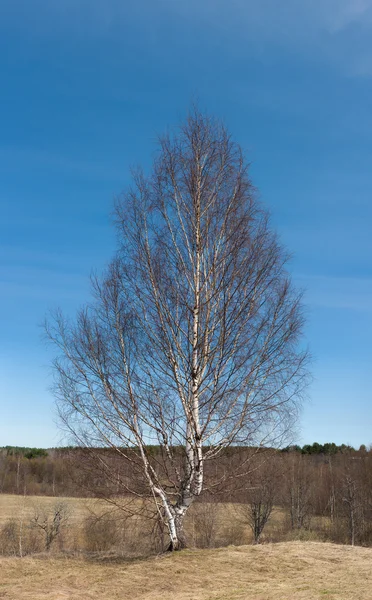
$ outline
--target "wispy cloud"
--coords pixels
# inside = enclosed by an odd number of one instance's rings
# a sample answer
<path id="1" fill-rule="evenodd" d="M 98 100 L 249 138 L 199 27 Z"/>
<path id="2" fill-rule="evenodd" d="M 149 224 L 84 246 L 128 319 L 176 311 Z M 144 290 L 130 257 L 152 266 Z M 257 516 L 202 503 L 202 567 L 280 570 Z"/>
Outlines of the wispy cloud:
<path id="1" fill-rule="evenodd" d="M 328 308 L 362 311 L 372 312 L 372 278 L 334 277 L 314 275 L 298 275 L 296 278 L 297 283 L 305 289 L 305 301 L 309 306 Z"/>
<path id="2" fill-rule="evenodd" d="M 372 73 L 372 45 L 370 39 L 372 24 L 372 0 L 258 0 L 165 0 L 137 0 L 136 4 L 117 0 L 38 0 L 6 0 L 2 4 L 0 27 L 21 28 L 28 37 L 46 37 L 53 40 L 63 35 L 68 42 L 90 38 L 105 39 L 123 46 L 132 35 L 136 39 L 143 39 L 147 48 L 153 46 L 155 50 L 158 42 L 157 30 L 173 38 L 173 52 L 187 32 L 187 40 L 197 39 L 201 34 L 206 41 L 223 42 L 223 52 L 236 51 L 243 55 L 248 52 L 265 53 L 268 44 L 278 45 L 290 50 L 341 68 L 349 74 L 368 75 Z"/>
<path id="3" fill-rule="evenodd" d="M 365 25 L 372 25 L 372 0 L 283 0 L 279 3 L 275 0 L 204 0 L 203 4 L 195 0 L 190 0 L 186 2 L 174 2 L 174 0 L 163 0 L 169 9 L 185 16 L 198 15 L 203 18 L 208 17 L 211 22 L 219 21 L 222 14 L 230 20 L 239 21 L 243 27 L 248 27 L 250 34 L 276 38 L 283 36 L 289 39 L 300 35 L 310 35 L 315 29 L 335 33 L 346 28 L 355 23 Z"/>
<path id="4" fill-rule="evenodd" d="M 275 0 L 192 0 L 138 0 L 136 7 L 120 0 L 37 0 L 30 4 L 29 0 L 6 0 L 2 4 L 3 21 L 17 16 L 18 24 L 24 19 L 33 15 L 32 20 L 38 23 L 38 31 L 45 29 L 52 19 L 56 26 L 82 33 L 98 34 L 109 30 L 111 26 L 133 19 L 133 15 L 142 17 L 140 24 L 146 26 L 147 20 L 153 20 L 154 14 L 161 20 L 172 14 L 194 19 L 194 23 L 209 21 L 210 25 L 227 25 L 233 21 L 240 22 L 242 28 L 248 30 L 250 35 L 273 37 L 284 35 L 289 38 L 297 35 L 299 31 L 324 30 L 334 33 L 344 29 L 356 23 L 366 26 L 372 26 L 372 0 L 283 0 L 279 3 Z"/>
<path id="5" fill-rule="evenodd" d="M 329 4 L 336 4 L 330 14 L 330 31 L 333 32 L 341 31 L 353 24 L 358 24 L 369 27 L 372 25 L 372 0 L 345 0 Z"/>
<path id="6" fill-rule="evenodd" d="M 215 26 L 220 31 L 229 32 L 234 41 L 241 48 L 250 48 L 264 54 L 268 45 L 274 45 L 295 53 L 295 56 L 304 55 L 307 59 L 331 65 L 350 75 L 369 75 L 372 70 L 372 45 L 370 36 L 372 27 L 372 0 L 283 0 L 279 2 L 272 0 L 210 0 L 200 3 L 196 0 L 175 3 L 171 0 L 165 0 L 170 8 L 191 19 L 197 15 L 204 19 L 205 26 Z"/>

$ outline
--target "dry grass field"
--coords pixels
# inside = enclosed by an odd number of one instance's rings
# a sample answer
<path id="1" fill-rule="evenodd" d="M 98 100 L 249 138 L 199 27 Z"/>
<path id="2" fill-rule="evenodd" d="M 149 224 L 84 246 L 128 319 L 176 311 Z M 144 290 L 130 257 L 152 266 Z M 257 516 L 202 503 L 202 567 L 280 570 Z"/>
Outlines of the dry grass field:
<path id="1" fill-rule="evenodd" d="M 56 501 L 63 501 L 70 513 L 68 526 L 50 553 L 40 552 L 20 558 L 13 556 L 0 556 L 0 599 L 13 600 L 91 600 L 172 600 L 290 600 L 295 599 L 372 600 L 372 549 L 335 545 L 327 543 L 290 541 L 276 544 L 267 543 L 257 546 L 246 545 L 200 550 L 187 550 L 177 554 L 138 559 L 138 540 L 150 535 L 143 523 L 131 524 L 124 542 L 130 546 L 130 539 L 134 544 L 134 551 L 119 552 L 119 547 L 108 548 L 106 552 L 87 552 L 87 541 L 84 535 L 84 520 L 93 512 L 98 515 L 108 508 L 103 502 L 93 499 L 0 495 L 0 528 L 11 519 L 25 524 L 24 531 L 28 531 L 26 524 L 38 510 L 51 510 Z M 200 535 L 204 525 L 206 536 L 213 532 L 213 545 L 230 543 L 249 543 L 251 536 L 248 528 L 236 523 L 237 506 L 225 504 L 217 505 L 202 504 L 193 506 L 187 526 L 190 543 L 203 541 Z M 284 514 L 278 509 L 273 515 L 266 539 L 275 539 L 275 532 L 281 528 Z"/>
<path id="2" fill-rule="evenodd" d="M 102 501 L 90 498 L 67 498 L 40 496 L 21 496 L 6 494 L 0 494 L 0 527 L 11 519 L 22 521 L 27 524 L 36 512 L 41 510 L 52 512 L 56 502 L 62 502 L 68 509 L 69 514 L 68 525 L 64 530 L 65 549 L 69 549 L 69 538 L 74 537 L 74 550 L 78 549 L 83 542 L 82 537 L 82 530 L 84 526 L 84 520 L 92 514 L 98 515 L 111 510 L 108 504 Z M 196 504 L 191 507 L 187 517 L 185 526 L 189 541 L 191 545 L 205 546 L 250 544 L 252 540 L 252 532 L 239 511 L 239 505 L 227 504 Z M 264 541 L 278 541 L 277 531 L 281 529 L 283 522 L 283 511 L 275 508 L 263 536 Z M 138 534 L 143 528 L 147 533 L 152 524 L 132 520 L 128 526 L 134 531 L 137 526 Z"/>
<path id="3" fill-rule="evenodd" d="M 10 494 L 0 494 L 0 524 L 10 519 L 18 519 L 22 514 L 24 518 L 31 518 L 35 510 L 39 507 L 50 508 L 58 501 L 63 501 L 70 507 L 72 520 L 81 520 L 89 512 L 89 507 L 93 507 L 97 504 L 97 500 L 92 500 L 85 498 L 56 498 L 49 496 L 18 496 Z"/>
<path id="4" fill-rule="evenodd" d="M 71 520 L 74 522 L 79 522 L 88 514 L 90 509 L 94 510 L 98 506 L 99 502 L 93 499 L 79 498 L 66 498 L 42 496 L 26 496 L 6 494 L 0 494 L 0 525 L 11 518 L 19 519 L 22 515 L 24 519 L 31 518 L 36 510 L 41 507 L 47 509 L 52 508 L 56 501 L 62 501 L 70 508 L 71 514 Z"/>
<path id="5" fill-rule="evenodd" d="M 18 529 L 22 521 L 25 540 L 24 547 L 27 548 L 27 536 L 33 533 L 28 526 L 35 513 L 43 511 L 52 515 L 55 504 L 61 502 L 68 508 L 68 521 L 52 548 L 53 551 L 63 550 L 70 551 L 111 549 L 128 557 L 136 557 L 148 554 L 154 551 L 154 541 L 153 522 L 138 516 L 120 524 L 122 513 L 104 502 L 96 499 L 80 498 L 59 498 L 40 496 L 20 496 L 0 494 L 0 527 L 11 519 L 16 522 Z M 196 504 L 190 509 L 185 526 L 190 545 L 199 547 L 224 546 L 231 544 L 246 544 L 251 542 L 252 536 L 248 524 L 236 522 L 235 514 L 238 506 L 226 504 Z M 103 544 L 101 548 L 95 546 L 92 531 L 88 532 L 91 539 L 87 539 L 86 520 L 94 515 L 98 516 L 106 513 L 109 522 L 103 521 L 97 540 L 98 544 Z M 116 522 L 116 533 L 119 544 L 110 546 L 113 536 L 111 520 Z M 280 512 L 272 516 L 271 531 L 280 524 Z M 39 549 L 42 549 L 40 538 Z"/>
<path id="6" fill-rule="evenodd" d="M 289 542 L 285 543 L 206 550 L 188 550 L 178 553 L 140 561 L 110 560 L 91 560 L 75 558 L 38 556 L 33 558 L 0 558 L 0 597 L 9 600 L 127 600 L 315 600 L 326 598 L 334 600 L 372 600 L 372 550 L 311 542 Z"/>

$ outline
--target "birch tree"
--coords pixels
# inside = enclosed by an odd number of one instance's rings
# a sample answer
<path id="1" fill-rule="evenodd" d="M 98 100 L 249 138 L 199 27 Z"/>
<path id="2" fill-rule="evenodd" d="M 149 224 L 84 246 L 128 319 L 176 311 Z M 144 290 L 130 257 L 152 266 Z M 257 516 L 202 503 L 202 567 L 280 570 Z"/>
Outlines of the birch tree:
<path id="1" fill-rule="evenodd" d="M 300 343 L 303 321 L 300 296 L 292 285 L 286 269 L 287 256 L 270 227 L 268 215 L 258 199 L 250 179 L 244 155 L 222 124 L 194 110 L 174 134 L 160 139 L 151 174 L 135 171 L 132 186 L 117 200 L 115 213 L 119 245 L 117 254 L 104 275 L 93 279 L 93 301 L 71 322 L 58 313 L 47 326 L 47 333 L 61 351 L 55 363 L 57 400 L 61 418 L 80 443 L 92 448 L 97 461 L 110 473 L 110 464 L 99 448 L 110 447 L 138 473 L 142 491 L 122 481 L 122 494 L 149 497 L 168 531 L 169 549 L 176 550 L 186 546 L 183 524 L 186 512 L 205 487 L 205 463 L 232 445 L 261 445 L 278 443 L 295 414 L 298 400 L 305 384 L 307 355 Z M 161 449 L 154 457 L 148 448 L 155 444 Z"/>

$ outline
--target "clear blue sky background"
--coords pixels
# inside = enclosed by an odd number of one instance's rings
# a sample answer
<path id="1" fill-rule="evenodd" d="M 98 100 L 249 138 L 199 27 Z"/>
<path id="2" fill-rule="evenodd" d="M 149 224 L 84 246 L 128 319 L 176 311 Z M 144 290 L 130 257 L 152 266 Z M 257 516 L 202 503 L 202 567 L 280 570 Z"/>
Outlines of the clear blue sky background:
<path id="1" fill-rule="evenodd" d="M 109 215 L 114 196 L 128 184 L 130 165 L 150 165 L 156 135 L 183 118 L 191 101 L 197 98 L 202 109 L 223 118 L 252 161 L 251 174 L 283 240 L 294 256 L 291 267 L 295 280 L 306 289 L 308 320 L 306 333 L 314 358 L 314 380 L 302 415 L 299 443 L 332 441 L 357 445 L 372 442 L 372 66 L 372 0 L 136 0 L 1 0 L 0 13 L 0 444 L 51 446 L 60 443 L 60 434 L 54 423 L 54 401 L 49 391 L 51 351 L 44 347 L 39 326 L 47 310 L 58 305 L 71 314 L 89 298 L 89 274 L 92 268 L 102 268 L 112 255 L 115 243 Z"/>

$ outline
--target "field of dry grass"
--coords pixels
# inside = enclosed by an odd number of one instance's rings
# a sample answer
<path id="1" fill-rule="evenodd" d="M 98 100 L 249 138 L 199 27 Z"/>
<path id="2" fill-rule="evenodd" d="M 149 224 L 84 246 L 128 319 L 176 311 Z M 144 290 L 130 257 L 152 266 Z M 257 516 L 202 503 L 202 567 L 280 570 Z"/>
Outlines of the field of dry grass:
<path id="1" fill-rule="evenodd" d="M 91 500 L 84 498 L 56 498 L 49 496 L 18 496 L 11 494 L 0 494 L 0 524 L 9 519 L 18 518 L 23 514 L 24 517 L 32 517 L 36 508 L 40 506 L 44 508 L 52 507 L 55 502 L 60 500 L 66 503 L 71 509 L 71 517 L 75 520 L 81 520 L 87 513 L 88 507 L 98 502 L 95 500 Z"/>
<path id="2" fill-rule="evenodd" d="M 154 527 L 154 521 L 144 518 L 143 514 L 126 519 L 121 511 L 100 500 L 83 498 L 60 498 L 41 496 L 19 496 L 0 494 L 0 555 L 12 556 L 42 553 L 46 548 L 45 534 L 34 525 L 35 514 L 40 514 L 42 521 L 46 515 L 50 524 L 53 519 L 54 510 L 61 502 L 67 511 L 68 517 L 50 548 L 51 552 L 95 553 L 104 552 L 129 559 L 144 557 L 158 553 L 167 546 L 168 540 L 165 530 L 162 537 L 158 528 Z M 247 522 L 245 513 L 246 509 L 243 505 L 224 503 L 213 504 L 197 503 L 190 508 L 185 521 L 186 536 L 190 547 L 203 548 L 211 548 L 246 545 L 252 543 L 252 532 Z M 288 530 L 284 509 L 275 508 L 261 538 L 264 543 L 299 540 L 304 541 L 326 541 L 320 530 Z"/>
<path id="3" fill-rule="evenodd" d="M 104 600 L 254 600 L 316 600 L 327 598 L 334 600 L 370 600 L 372 595 L 372 550 L 368 549 L 309 542 L 290 542 L 286 543 L 207 550 L 187 550 L 181 553 L 131 562 L 123 560 L 91 560 L 75 558 L 41 556 L 33 558 L 0 558 L 0 597 L 9 600 L 60 600 L 64 599 L 79 600 L 99 599 Z"/>
<path id="4" fill-rule="evenodd" d="M 37 510 L 53 511 L 53 506 L 58 502 L 62 502 L 67 507 L 69 515 L 68 524 L 63 533 L 65 550 L 72 549 L 76 550 L 84 546 L 83 534 L 84 520 L 91 515 L 98 515 L 111 510 L 108 504 L 97 499 L 81 498 L 60 498 L 41 496 L 20 496 L 5 494 L 0 494 L 0 527 L 10 519 L 14 519 L 18 522 L 23 521 L 26 526 Z M 248 544 L 252 541 L 252 532 L 239 511 L 239 505 L 224 503 L 226 504 L 196 504 L 192 506 L 187 516 L 185 526 L 187 535 L 190 545 L 200 547 Z M 281 537 L 276 534 L 281 529 L 283 522 L 283 511 L 275 508 L 265 531 L 264 540 L 269 541 L 276 541 Z M 129 533 L 128 529 L 132 530 L 133 535 L 137 529 L 137 534 L 148 533 L 153 524 L 139 519 L 132 519 L 125 527 Z M 116 512 L 115 515 L 120 517 L 120 513 Z"/>
<path id="5" fill-rule="evenodd" d="M 22 514 L 25 518 L 31 518 L 35 510 L 39 507 L 46 508 L 50 508 L 58 501 L 63 501 L 71 509 L 71 519 L 74 521 L 80 521 L 88 514 L 90 509 L 94 509 L 94 507 L 98 505 L 98 501 L 93 499 L 79 498 L 60 498 L 44 496 L 26 496 L 6 494 L 0 494 L 0 524 L 12 517 L 18 519 Z"/>
<path id="6" fill-rule="evenodd" d="M 140 516 L 121 522 L 122 513 L 101 500 L 82 498 L 59 498 L 40 496 L 0 495 L 0 528 L 10 519 L 16 520 L 17 530 L 23 522 L 24 550 L 28 554 L 28 547 L 33 547 L 33 552 L 42 550 L 42 542 L 40 538 L 37 543 L 28 540 L 29 536 L 35 535 L 35 531 L 29 528 L 30 521 L 38 511 L 43 511 L 52 515 L 54 504 L 61 502 L 68 508 L 68 521 L 51 549 L 54 551 L 109 550 L 128 557 L 136 557 L 150 554 L 161 549 L 155 542 L 156 533 L 152 531 L 154 523 Z M 189 511 L 185 525 L 188 541 L 191 546 L 205 547 L 224 546 L 231 544 L 246 544 L 251 542 L 252 536 L 248 525 L 236 521 L 235 514 L 238 507 L 227 504 L 195 504 Z M 107 517 L 102 522 L 99 531 L 90 529 L 87 531 L 87 519 L 96 517 L 103 514 Z M 276 527 L 278 520 L 274 515 L 271 527 Z M 2 553 L 0 533 L 0 555 Z M 112 543 L 115 537 L 118 543 Z"/>
<path id="7" fill-rule="evenodd" d="M 69 524 L 58 543 L 54 544 L 51 553 L 39 553 L 21 558 L 0 556 L 0 599 L 13 600 L 71 599 L 76 600 L 100 599 L 105 600 L 171 600 L 305 600 L 328 598 L 335 600 L 372 600 L 372 549 L 360 548 L 313 542 L 292 542 L 254 546 L 234 546 L 204 550 L 189 550 L 179 553 L 143 559 L 129 559 L 138 555 L 138 540 L 147 536 L 142 522 L 137 529 L 132 523 L 129 533 L 133 543 L 133 552 L 118 552 L 115 547 L 106 552 L 86 552 L 86 540 L 84 536 L 84 521 L 93 511 L 96 515 L 107 509 L 106 505 L 95 499 L 35 497 L 0 495 L 0 527 L 11 519 L 26 523 L 38 509 L 50 510 L 57 501 L 63 500 L 70 510 Z M 204 522 L 205 536 L 213 530 L 215 545 L 226 543 L 231 535 L 232 543 L 249 543 L 251 537 L 248 528 L 236 523 L 237 506 L 228 504 L 214 505 L 203 504 L 192 507 L 187 527 L 190 543 L 203 541 L 200 536 Z M 275 538 L 275 531 L 281 528 L 283 521 L 283 512 L 275 510 L 270 524 L 268 539 Z"/>

